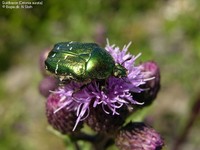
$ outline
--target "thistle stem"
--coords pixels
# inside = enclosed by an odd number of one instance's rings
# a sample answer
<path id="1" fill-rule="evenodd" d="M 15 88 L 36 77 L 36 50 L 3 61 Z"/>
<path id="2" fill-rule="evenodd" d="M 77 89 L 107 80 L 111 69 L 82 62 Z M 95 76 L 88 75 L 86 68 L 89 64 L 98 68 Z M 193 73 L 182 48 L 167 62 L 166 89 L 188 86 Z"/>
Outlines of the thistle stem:
<path id="1" fill-rule="evenodd" d="M 107 135 L 102 134 L 90 135 L 87 134 L 82 132 L 77 133 L 79 134 L 75 134 L 70 137 L 73 142 L 75 142 L 76 149 L 79 150 L 81 149 L 78 146 L 77 141 L 81 140 L 90 142 L 93 146 L 94 150 L 100 150 L 105 149 L 112 144 L 113 144 L 113 142 L 112 138 Z"/>
<path id="2" fill-rule="evenodd" d="M 184 141 L 189 133 L 194 123 L 197 119 L 199 115 L 200 111 L 200 95 L 199 95 L 196 100 L 192 107 L 189 119 L 188 120 L 186 123 L 186 125 L 182 132 L 178 137 L 174 145 L 173 150 L 179 150 Z"/>

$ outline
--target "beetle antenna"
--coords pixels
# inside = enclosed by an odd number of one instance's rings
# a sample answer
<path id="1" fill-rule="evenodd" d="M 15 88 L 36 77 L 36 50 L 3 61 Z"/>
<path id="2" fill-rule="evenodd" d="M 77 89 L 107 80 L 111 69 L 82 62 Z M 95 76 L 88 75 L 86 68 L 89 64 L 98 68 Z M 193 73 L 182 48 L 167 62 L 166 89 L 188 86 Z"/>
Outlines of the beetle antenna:
<path id="1" fill-rule="evenodd" d="M 131 60 L 132 56 L 129 57 L 122 62 L 121 65 L 123 65 L 126 61 Z"/>

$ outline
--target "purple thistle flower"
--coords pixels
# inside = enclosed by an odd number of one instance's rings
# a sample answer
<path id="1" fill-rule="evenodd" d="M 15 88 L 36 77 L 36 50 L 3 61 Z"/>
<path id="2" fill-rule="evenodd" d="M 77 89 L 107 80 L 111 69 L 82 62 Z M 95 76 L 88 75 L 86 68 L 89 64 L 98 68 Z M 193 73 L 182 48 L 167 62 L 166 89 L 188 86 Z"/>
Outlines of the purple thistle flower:
<path id="1" fill-rule="evenodd" d="M 75 129 L 79 122 L 87 118 L 90 112 L 90 107 L 96 107 L 99 105 L 101 105 L 104 112 L 108 114 L 116 115 L 120 115 L 119 110 L 123 105 L 130 106 L 134 104 L 143 104 L 138 102 L 132 97 L 131 92 L 139 93 L 143 91 L 139 86 L 144 84 L 149 79 L 145 79 L 145 72 L 142 72 L 140 67 L 135 65 L 135 61 L 141 54 L 134 56 L 127 52 L 129 47 L 131 43 L 126 46 L 125 45 L 121 52 L 120 49 L 114 45 L 110 45 L 108 41 L 105 48 L 112 56 L 114 58 L 115 62 L 120 64 L 126 68 L 128 72 L 127 77 L 120 78 L 116 78 L 112 76 L 106 79 L 104 87 L 102 87 L 100 82 L 95 80 L 90 83 L 86 85 L 73 81 L 70 82 L 70 83 L 58 88 L 56 91 L 52 92 L 58 94 L 61 98 L 58 105 L 58 109 L 53 113 L 55 113 L 62 109 L 66 109 L 70 111 L 76 111 L 77 118 L 73 131 Z"/>

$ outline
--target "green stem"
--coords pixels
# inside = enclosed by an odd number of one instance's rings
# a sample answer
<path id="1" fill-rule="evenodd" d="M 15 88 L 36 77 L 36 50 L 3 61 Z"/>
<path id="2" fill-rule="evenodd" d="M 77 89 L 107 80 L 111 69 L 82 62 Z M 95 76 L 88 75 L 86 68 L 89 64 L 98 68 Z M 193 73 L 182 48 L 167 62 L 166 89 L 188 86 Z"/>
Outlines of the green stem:
<path id="1" fill-rule="evenodd" d="M 94 150 L 101 150 L 105 149 L 109 146 L 113 144 L 113 139 L 107 135 L 103 134 L 89 135 L 85 133 L 81 132 L 77 133 L 79 134 L 75 134 L 70 137 L 70 138 L 72 141 L 73 142 L 77 145 L 75 145 L 77 148 L 75 149 L 80 150 L 80 148 L 76 146 L 78 146 L 77 141 L 82 140 L 82 141 L 86 141 L 90 142 L 93 146 Z"/>

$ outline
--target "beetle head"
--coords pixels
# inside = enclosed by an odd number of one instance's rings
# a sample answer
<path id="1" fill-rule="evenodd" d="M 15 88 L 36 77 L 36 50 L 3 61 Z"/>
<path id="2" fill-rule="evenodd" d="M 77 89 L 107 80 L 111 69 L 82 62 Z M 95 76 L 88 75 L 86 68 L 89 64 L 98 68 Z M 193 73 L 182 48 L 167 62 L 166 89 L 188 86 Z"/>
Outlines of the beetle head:
<path id="1" fill-rule="evenodd" d="M 119 77 L 119 78 L 127 76 L 127 69 L 123 67 L 123 66 L 119 64 L 115 64 L 115 66 L 113 70 L 113 74 L 115 77 Z"/>

